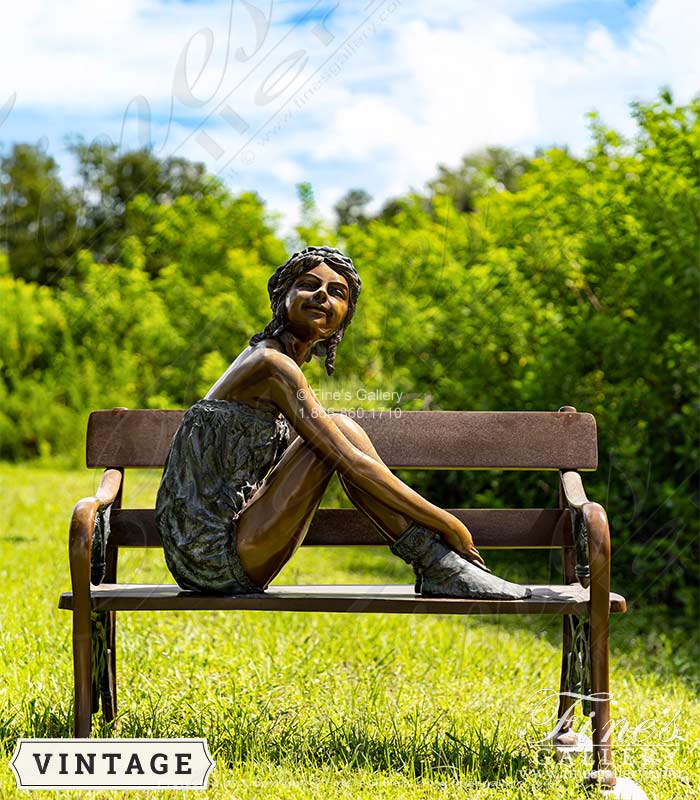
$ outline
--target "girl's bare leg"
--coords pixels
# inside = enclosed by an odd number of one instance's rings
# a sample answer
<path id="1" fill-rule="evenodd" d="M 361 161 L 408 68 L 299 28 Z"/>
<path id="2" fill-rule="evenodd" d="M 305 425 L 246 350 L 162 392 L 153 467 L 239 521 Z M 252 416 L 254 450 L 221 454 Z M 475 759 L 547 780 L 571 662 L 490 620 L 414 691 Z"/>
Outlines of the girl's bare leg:
<path id="1" fill-rule="evenodd" d="M 338 474 L 338 478 L 347 495 L 354 505 L 366 515 L 389 542 L 395 541 L 408 527 L 413 522 L 410 518 L 384 505 L 375 498 L 363 491 L 347 478 Z M 353 418 L 340 414 L 332 414 L 332 418 L 336 424 L 354 446 L 381 463 L 381 459 L 367 434 Z"/>
<path id="2" fill-rule="evenodd" d="M 297 438 L 287 449 L 281 459 L 238 517 L 236 550 L 245 572 L 259 586 L 266 588 L 303 541 L 333 472 L 301 438 Z M 396 540 L 412 521 L 384 505 L 344 478 L 340 480 L 351 501 L 368 516 L 389 541 Z M 353 419 L 341 414 L 331 414 L 332 418 L 339 428 L 356 447 L 382 463 L 367 434 Z"/>
<path id="3" fill-rule="evenodd" d="M 265 481 L 239 514 L 236 527 L 236 551 L 246 573 L 259 587 L 266 588 L 297 549 L 306 534 L 334 470 L 323 462 L 301 437 L 297 437 L 286 450 Z"/>

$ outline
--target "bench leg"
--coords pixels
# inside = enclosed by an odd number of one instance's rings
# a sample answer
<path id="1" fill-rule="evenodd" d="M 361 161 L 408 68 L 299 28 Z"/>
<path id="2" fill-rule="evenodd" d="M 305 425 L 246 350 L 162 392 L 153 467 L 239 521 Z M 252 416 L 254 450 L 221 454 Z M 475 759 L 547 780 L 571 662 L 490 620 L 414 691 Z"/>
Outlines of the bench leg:
<path id="1" fill-rule="evenodd" d="M 116 670 L 116 611 L 110 611 L 105 614 L 107 657 L 106 669 L 102 679 L 101 692 L 100 690 L 102 709 L 104 718 L 107 723 L 112 723 L 116 717 L 117 711 Z M 117 583 L 118 551 L 116 547 L 108 546 L 106 551 L 105 568 L 105 583 Z"/>
<path id="2" fill-rule="evenodd" d="M 73 641 L 74 663 L 74 737 L 79 738 L 88 738 L 91 730 L 92 715 L 98 711 L 101 698 L 104 716 L 108 722 L 115 718 L 116 711 L 115 696 L 113 692 L 114 659 L 110 641 L 114 640 L 114 628 L 113 617 L 115 612 L 93 612 L 86 614 L 74 613 L 74 630 Z"/>
<path id="3" fill-rule="evenodd" d="M 616 782 L 612 761 L 609 680 L 609 655 L 608 644 L 609 622 L 610 552 L 608 523 L 604 510 L 598 504 L 588 503 L 583 508 L 586 526 L 589 532 L 591 578 L 590 591 L 590 636 L 592 709 L 593 769 L 588 776 L 588 782 L 611 788 Z"/>
<path id="4" fill-rule="evenodd" d="M 107 669 L 102 681 L 101 690 L 101 699 L 104 718 L 107 723 L 113 722 L 116 716 L 117 710 L 116 677 L 116 611 L 109 611 L 106 616 L 106 623 L 108 654 L 108 658 Z"/>
<path id="5" fill-rule="evenodd" d="M 90 617 L 88 612 L 87 617 L 77 614 L 74 610 L 73 631 L 74 684 L 74 738 L 88 738 L 91 728 L 92 704 L 92 679 L 91 656 L 92 642 Z"/>
<path id="6" fill-rule="evenodd" d="M 591 658 L 592 674 L 591 679 L 592 687 L 592 710 L 591 714 L 593 747 L 593 769 L 588 777 L 588 782 L 611 787 L 615 785 L 611 747 L 611 728 L 609 682 L 608 619 L 601 614 L 591 620 Z"/>
<path id="7" fill-rule="evenodd" d="M 574 656 L 574 637 L 573 633 L 578 624 L 578 618 L 572 615 L 563 615 L 562 644 L 562 656 L 560 680 L 560 690 L 557 714 L 557 722 L 552 737 L 556 741 L 558 737 L 562 737 L 562 743 L 568 745 L 572 743 L 572 734 L 575 706 L 577 699 L 575 695 L 577 688 L 572 682 L 571 660 Z M 566 547 L 562 550 L 563 584 L 569 584 L 575 581 L 575 570 L 576 560 L 574 547 Z M 565 500 L 560 488 L 560 505 L 565 508 Z"/>
<path id="8" fill-rule="evenodd" d="M 591 740 L 584 734 L 575 732 L 573 726 L 576 703 L 579 699 L 582 703 L 584 715 L 589 715 L 591 706 L 591 690 L 590 626 L 587 618 L 573 615 L 563 615 L 562 658 L 559 700 L 556 725 L 548 739 L 558 757 L 567 757 L 591 750 Z"/>
<path id="9" fill-rule="evenodd" d="M 576 624 L 576 619 L 570 615 L 563 615 L 562 655 L 559 702 L 557 714 L 556 736 L 567 733 L 572 729 L 576 699 L 574 695 L 574 687 L 570 686 L 569 675 L 569 662 L 571 655 L 573 642 L 572 629 Z"/>

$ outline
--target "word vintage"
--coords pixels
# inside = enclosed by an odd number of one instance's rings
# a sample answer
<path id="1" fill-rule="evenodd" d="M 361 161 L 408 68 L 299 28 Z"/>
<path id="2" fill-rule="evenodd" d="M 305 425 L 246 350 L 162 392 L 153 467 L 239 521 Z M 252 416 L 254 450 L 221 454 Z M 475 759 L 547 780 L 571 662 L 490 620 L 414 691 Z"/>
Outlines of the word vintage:
<path id="1" fill-rule="evenodd" d="M 91 788 L 173 788 L 204 789 L 213 764 L 205 739 L 20 739 L 11 763 L 19 788 L 34 789 Z"/>

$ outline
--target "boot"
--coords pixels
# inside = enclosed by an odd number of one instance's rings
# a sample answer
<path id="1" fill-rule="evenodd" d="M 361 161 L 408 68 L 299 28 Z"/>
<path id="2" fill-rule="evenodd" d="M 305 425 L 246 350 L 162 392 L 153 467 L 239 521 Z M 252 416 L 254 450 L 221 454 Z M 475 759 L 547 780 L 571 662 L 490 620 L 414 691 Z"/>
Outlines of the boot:
<path id="1" fill-rule="evenodd" d="M 424 596 L 503 600 L 525 599 L 531 596 L 532 592 L 529 588 L 503 580 L 481 569 L 465 559 L 444 543 L 438 534 L 414 522 L 390 547 L 391 551 L 413 567 L 417 577 L 415 590 Z"/>

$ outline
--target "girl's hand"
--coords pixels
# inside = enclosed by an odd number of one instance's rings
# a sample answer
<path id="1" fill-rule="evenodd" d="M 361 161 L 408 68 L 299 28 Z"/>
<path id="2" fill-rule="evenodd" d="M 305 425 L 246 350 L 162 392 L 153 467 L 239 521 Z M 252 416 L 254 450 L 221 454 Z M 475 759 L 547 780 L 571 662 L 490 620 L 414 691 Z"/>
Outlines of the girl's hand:
<path id="1" fill-rule="evenodd" d="M 453 518 L 456 524 L 441 532 L 446 542 L 452 547 L 461 555 L 476 566 L 487 572 L 490 572 L 478 550 L 474 545 L 471 534 L 467 528 L 459 521 Z"/>

